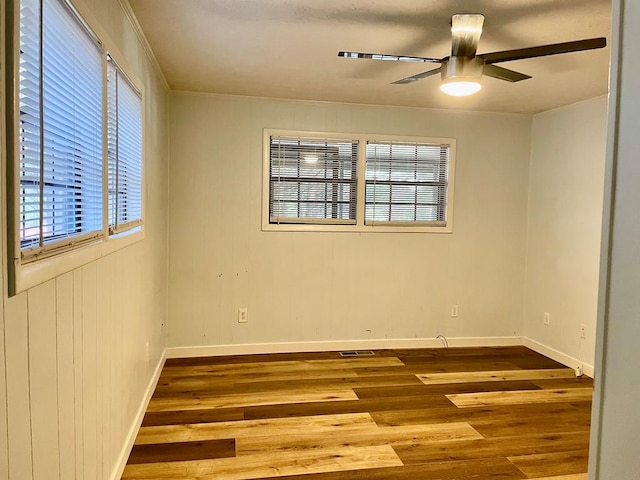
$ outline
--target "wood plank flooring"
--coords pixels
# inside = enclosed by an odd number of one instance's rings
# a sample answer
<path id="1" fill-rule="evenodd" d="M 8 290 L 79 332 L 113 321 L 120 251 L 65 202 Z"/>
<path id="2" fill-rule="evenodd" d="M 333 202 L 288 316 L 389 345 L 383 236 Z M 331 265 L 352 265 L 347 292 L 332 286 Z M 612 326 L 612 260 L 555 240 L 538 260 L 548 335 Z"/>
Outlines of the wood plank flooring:
<path id="1" fill-rule="evenodd" d="M 381 350 L 371 357 L 345 358 L 334 352 L 167 359 L 122 478 L 128 480 L 196 479 L 201 480 L 251 480 L 264 479 L 319 480 L 518 480 L 532 478 L 543 480 L 586 480 L 592 388 L 591 378 L 575 378 L 572 370 L 524 347 L 501 347 L 493 348 L 472 348 Z"/>

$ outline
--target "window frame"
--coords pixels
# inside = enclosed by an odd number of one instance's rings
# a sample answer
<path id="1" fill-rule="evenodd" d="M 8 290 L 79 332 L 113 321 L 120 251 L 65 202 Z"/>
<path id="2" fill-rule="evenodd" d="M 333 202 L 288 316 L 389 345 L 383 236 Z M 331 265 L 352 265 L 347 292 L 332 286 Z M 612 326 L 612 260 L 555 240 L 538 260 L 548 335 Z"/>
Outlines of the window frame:
<path id="1" fill-rule="evenodd" d="M 8 280 L 8 292 L 11 296 L 125 248 L 145 239 L 146 197 L 146 117 L 147 105 L 145 88 L 117 47 L 86 5 L 76 0 L 55 0 L 64 2 L 78 18 L 95 36 L 101 44 L 102 94 L 102 175 L 101 184 L 102 206 L 102 227 L 99 231 L 99 236 L 88 241 L 82 235 L 77 237 L 79 241 L 58 250 L 54 249 L 38 258 L 24 261 L 20 237 L 20 154 L 19 150 L 20 92 L 19 70 L 20 60 L 20 0 L 8 0 L 6 4 L 5 17 L 6 34 L 3 39 L 4 45 L 4 74 L 0 80 L 4 82 L 6 113 L 5 159 L 7 176 L 6 184 Z M 126 231 L 109 233 L 109 224 L 107 125 L 107 56 L 112 57 L 135 89 L 140 93 L 141 99 L 142 142 L 141 223 Z"/>
<path id="2" fill-rule="evenodd" d="M 145 211 L 145 157 L 145 107 L 144 88 L 121 66 L 114 53 L 107 51 L 105 55 L 106 71 L 104 82 L 105 86 L 105 106 L 106 114 L 105 137 L 106 175 L 107 179 L 105 183 L 107 207 L 104 213 L 107 217 L 107 228 L 109 237 L 113 238 L 118 235 L 138 229 L 144 225 Z M 111 198 L 112 192 L 109 191 L 109 177 L 111 162 L 108 153 L 109 146 L 108 142 L 109 120 L 108 106 L 109 102 L 108 75 L 109 62 L 111 62 L 116 72 L 116 78 L 121 78 L 140 99 L 141 139 L 140 152 L 141 156 L 140 161 L 140 217 L 122 223 L 118 222 L 118 198 L 121 193 L 118 183 L 119 157 L 116 153 L 116 179 L 115 194 L 116 199 L 114 203 L 115 209 L 114 216 L 116 224 L 111 225 Z M 116 88 L 116 96 L 114 100 L 116 104 L 116 117 L 117 115 L 118 89 Z M 119 143 L 120 130 L 116 124 L 116 135 Z M 125 203 L 129 201 L 127 196 Z"/>
<path id="3" fill-rule="evenodd" d="M 263 128 L 262 231 L 289 231 L 344 232 L 411 233 L 453 233 L 456 153 L 456 142 L 454 138 L 372 134 L 359 134 L 339 132 L 326 132 L 291 130 Z M 294 223 L 290 222 L 276 223 L 270 223 L 270 149 L 272 136 L 286 136 L 323 139 L 327 138 L 349 140 L 355 140 L 359 141 L 358 152 L 356 188 L 356 224 L 324 223 Z M 446 145 L 449 149 L 447 186 L 446 222 L 398 222 L 365 224 L 366 155 L 367 142 L 388 142 L 399 143 L 413 143 L 435 145 Z"/>
<path id="4" fill-rule="evenodd" d="M 323 200 L 315 199 L 310 203 L 324 204 L 325 217 L 309 217 L 305 216 L 293 217 L 274 215 L 271 210 L 273 206 L 272 192 L 269 190 L 269 224 L 282 224 L 287 223 L 316 225 L 320 224 L 341 225 L 352 225 L 356 223 L 356 218 L 357 192 L 353 187 L 357 185 L 357 175 L 358 157 L 353 155 L 354 147 L 356 151 L 360 143 L 352 139 L 307 137 L 282 136 L 270 135 L 269 140 L 269 188 L 271 188 L 274 167 L 271 161 L 272 156 L 271 145 L 274 137 L 291 142 L 316 142 L 318 145 L 309 145 L 310 148 L 320 148 L 328 151 L 328 143 L 333 145 L 337 142 L 342 142 L 341 147 L 345 149 L 349 148 L 352 152 L 349 157 L 350 167 L 350 174 L 348 178 L 342 178 L 338 173 L 336 177 L 336 166 L 339 170 L 340 165 L 333 165 L 331 178 L 326 177 L 328 157 L 323 158 L 324 162 L 314 165 L 305 164 L 300 158 L 299 149 L 301 145 L 291 147 L 298 158 L 297 168 L 298 176 L 286 176 L 278 182 L 279 186 L 289 183 L 298 183 L 297 191 L 298 197 L 297 201 L 283 201 L 282 203 L 292 203 L 297 204 L 298 213 L 304 203 L 309 201 L 299 197 L 303 194 L 309 194 L 314 192 L 301 188 L 301 183 L 309 185 L 310 180 L 325 186 L 325 193 Z M 349 184 L 349 194 L 348 207 L 349 219 L 337 215 L 341 205 L 346 203 L 333 197 L 338 194 L 333 187 L 342 187 Z M 314 181 L 315 177 L 301 176 L 299 170 L 304 169 L 313 171 L 315 165 L 315 172 L 323 172 L 326 176 Z M 327 186 L 331 186 L 332 198 L 331 201 L 327 201 Z M 326 216 L 327 205 L 331 207 L 332 213 L 331 217 Z M 278 160 L 282 159 L 279 145 L 278 147 Z M 279 194 L 278 199 L 278 206 L 280 207 Z M 335 210 L 336 217 L 332 217 Z"/>

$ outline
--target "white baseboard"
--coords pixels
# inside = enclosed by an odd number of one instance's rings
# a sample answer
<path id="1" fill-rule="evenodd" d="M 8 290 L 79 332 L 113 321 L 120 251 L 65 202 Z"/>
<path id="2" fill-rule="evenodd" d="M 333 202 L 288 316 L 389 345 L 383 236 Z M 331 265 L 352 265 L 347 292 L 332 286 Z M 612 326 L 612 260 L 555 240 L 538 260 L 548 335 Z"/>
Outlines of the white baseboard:
<path id="1" fill-rule="evenodd" d="M 329 341 L 305 342 L 259 343 L 253 344 L 219 345 L 179 347 L 169 347 L 166 351 L 167 358 L 174 358 L 250 354 L 277 353 L 289 353 L 327 351 L 405 348 L 436 348 L 445 346 L 440 338 L 411 338 L 409 339 L 384 339 Z M 522 337 L 515 336 L 511 337 L 454 337 L 446 339 L 449 347 L 480 347 L 503 346 L 515 346 L 522 345 Z"/>
<path id="2" fill-rule="evenodd" d="M 569 367 L 574 369 L 578 366 L 582 366 L 584 374 L 593 379 L 594 371 L 594 366 L 585 363 L 577 359 L 538 342 L 527 337 L 522 337 L 522 344 L 527 347 L 537 352 L 561 363 Z"/>
<path id="3" fill-rule="evenodd" d="M 120 480 L 124 471 L 127 461 L 134 444 L 135 439 L 137 435 L 149 403 L 158 382 L 163 367 L 167 357 L 167 350 L 166 347 L 160 358 L 153 375 L 149 382 L 146 390 L 133 422 L 128 432 L 122 449 L 110 477 L 111 480 Z"/>

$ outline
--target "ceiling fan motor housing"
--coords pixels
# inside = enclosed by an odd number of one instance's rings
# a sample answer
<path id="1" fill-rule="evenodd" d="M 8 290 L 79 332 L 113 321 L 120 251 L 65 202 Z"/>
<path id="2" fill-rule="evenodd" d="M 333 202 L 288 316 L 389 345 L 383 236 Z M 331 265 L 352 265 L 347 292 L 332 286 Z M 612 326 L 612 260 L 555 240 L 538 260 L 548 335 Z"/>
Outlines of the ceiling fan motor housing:
<path id="1" fill-rule="evenodd" d="M 465 56 L 466 57 L 450 57 L 449 59 L 442 62 L 441 73 L 441 78 L 443 83 L 458 82 L 469 82 L 480 83 L 483 72 L 484 60 L 479 57 L 470 58 Z"/>

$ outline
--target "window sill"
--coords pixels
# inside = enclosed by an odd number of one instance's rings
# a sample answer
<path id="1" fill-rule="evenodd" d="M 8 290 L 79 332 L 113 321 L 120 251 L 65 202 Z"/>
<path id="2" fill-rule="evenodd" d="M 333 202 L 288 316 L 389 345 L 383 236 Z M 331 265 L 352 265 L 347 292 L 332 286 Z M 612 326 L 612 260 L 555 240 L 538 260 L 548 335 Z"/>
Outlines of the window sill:
<path id="1" fill-rule="evenodd" d="M 10 295 L 14 295 L 99 259 L 145 239 L 145 234 L 142 228 L 122 233 L 73 250 L 27 264 L 21 265 L 19 259 L 14 259 L 15 267 L 14 289 Z"/>
<path id="2" fill-rule="evenodd" d="M 329 224 L 299 224 L 283 223 L 279 224 L 267 223 L 263 223 L 262 227 L 262 231 L 277 232 L 313 232 L 356 233 L 435 233 L 448 234 L 453 233 L 453 227 L 452 222 L 448 222 L 446 226 L 409 225 L 405 224 L 401 225 L 351 225 Z"/>

